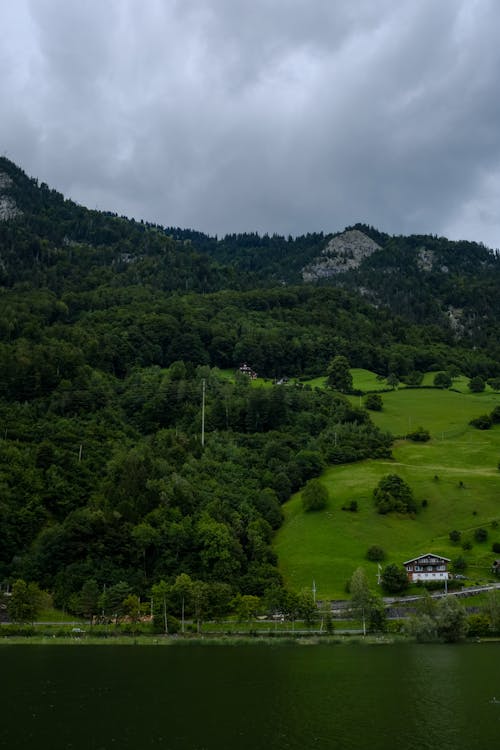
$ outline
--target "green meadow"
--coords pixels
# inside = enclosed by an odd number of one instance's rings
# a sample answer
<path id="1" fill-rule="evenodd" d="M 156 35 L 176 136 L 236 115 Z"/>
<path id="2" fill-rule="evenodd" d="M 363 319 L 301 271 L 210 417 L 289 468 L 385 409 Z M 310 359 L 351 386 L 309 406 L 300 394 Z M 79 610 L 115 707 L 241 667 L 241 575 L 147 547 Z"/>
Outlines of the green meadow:
<path id="1" fill-rule="evenodd" d="M 392 460 L 369 460 L 358 463 L 331 467 L 321 477 L 329 492 L 328 506 L 324 511 L 304 513 L 299 492 L 284 505 L 285 523 L 276 536 L 275 547 L 285 581 L 293 590 L 310 589 L 315 581 L 318 598 L 345 598 L 345 584 L 357 567 L 363 566 L 374 588 L 377 584 L 377 564 L 366 560 L 366 552 L 371 545 L 381 546 L 387 554 L 383 565 L 393 562 L 399 564 L 422 553 L 434 552 L 453 559 L 463 555 L 467 562 L 466 574 L 473 582 L 491 579 L 490 567 L 493 559 L 492 542 L 500 542 L 500 424 L 483 432 L 468 425 L 470 419 L 490 411 L 500 403 L 500 395 L 489 390 L 481 394 L 424 389 L 400 389 L 383 394 L 383 411 L 370 413 L 374 423 L 403 439 L 395 440 Z M 371 495 L 380 478 L 389 473 L 397 473 L 411 486 L 419 506 L 419 511 L 414 518 L 377 514 Z M 403 437 L 420 425 L 429 430 L 432 439 L 426 443 L 413 443 Z M 474 531 L 481 527 L 488 530 L 488 540 L 482 543 L 474 541 Z M 459 530 L 462 535 L 460 544 L 452 544 L 449 539 L 450 530 Z M 342 506 L 357 501 L 358 512 L 343 511 Z M 471 550 L 462 549 L 463 542 L 472 542 Z"/>

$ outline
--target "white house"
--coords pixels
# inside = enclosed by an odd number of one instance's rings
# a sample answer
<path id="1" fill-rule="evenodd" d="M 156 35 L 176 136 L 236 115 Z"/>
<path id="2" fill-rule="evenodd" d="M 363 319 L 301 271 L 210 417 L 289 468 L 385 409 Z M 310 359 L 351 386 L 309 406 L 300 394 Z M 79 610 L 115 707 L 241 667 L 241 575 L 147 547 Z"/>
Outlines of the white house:
<path id="1" fill-rule="evenodd" d="M 448 565 L 451 561 L 447 558 L 432 553 L 428 553 L 415 558 L 411 559 L 403 563 L 406 569 L 409 581 L 444 581 L 449 579 Z"/>

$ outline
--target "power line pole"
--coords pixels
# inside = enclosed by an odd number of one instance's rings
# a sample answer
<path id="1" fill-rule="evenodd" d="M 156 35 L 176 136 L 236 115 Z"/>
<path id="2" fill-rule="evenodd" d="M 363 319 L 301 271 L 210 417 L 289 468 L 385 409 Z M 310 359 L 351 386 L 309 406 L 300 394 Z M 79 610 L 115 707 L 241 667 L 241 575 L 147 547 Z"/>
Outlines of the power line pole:
<path id="1" fill-rule="evenodd" d="M 206 385 L 206 381 L 204 378 L 202 381 L 202 417 L 201 440 L 201 444 L 204 448 L 205 438 L 205 401 Z"/>

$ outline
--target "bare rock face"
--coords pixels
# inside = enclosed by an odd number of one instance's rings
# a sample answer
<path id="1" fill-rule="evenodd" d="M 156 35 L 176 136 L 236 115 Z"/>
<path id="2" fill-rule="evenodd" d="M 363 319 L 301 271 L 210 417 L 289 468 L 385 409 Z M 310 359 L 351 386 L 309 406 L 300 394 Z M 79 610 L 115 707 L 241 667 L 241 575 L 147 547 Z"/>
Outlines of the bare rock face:
<path id="1" fill-rule="evenodd" d="M 433 270 L 433 268 L 435 257 L 434 252 L 425 248 L 426 247 L 422 247 L 418 249 L 417 256 L 417 264 L 420 270 L 429 272 Z"/>
<path id="2" fill-rule="evenodd" d="M 11 178 L 5 172 L 0 172 L 0 220 L 2 221 L 15 218 L 23 213 L 17 208 L 15 201 L 3 191 L 8 190 L 12 183 Z"/>
<path id="3" fill-rule="evenodd" d="M 302 270 L 303 281 L 313 281 L 325 278 L 357 268 L 363 260 L 382 248 L 378 244 L 362 232 L 358 230 L 349 230 L 331 240 L 318 258 Z"/>

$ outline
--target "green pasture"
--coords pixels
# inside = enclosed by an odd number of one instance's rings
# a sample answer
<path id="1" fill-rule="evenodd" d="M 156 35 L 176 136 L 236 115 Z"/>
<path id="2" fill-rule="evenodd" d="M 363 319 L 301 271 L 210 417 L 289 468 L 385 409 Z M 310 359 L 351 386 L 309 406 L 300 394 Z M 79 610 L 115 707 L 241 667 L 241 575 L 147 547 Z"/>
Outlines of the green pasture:
<path id="1" fill-rule="evenodd" d="M 428 430 L 434 439 L 449 439 L 465 433 L 470 420 L 482 414 L 491 412 L 494 407 L 500 404 L 500 394 L 490 390 L 479 394 L 463 393 L 447 390 L 424 388 L 404 389 L 382 393 L 383 407 L 382 412 L 370 412 L 371 420 L 383 430 L 391 431 L 395 436 L 404 436 L 421 426 Z M 358 406 L 359 397 L 351 397 L 352 402 Z M 474 430 L 474 436 L 479 431 Z"/>
<path id="2" fill-rule="evenodd" d="M 353 380 L 353 389 L 360 391 L 367 392 L 384 390 L 389 388 L 385 378 L 381 379 L 377 374 L 368 370 L 360 368 L 353 368 L 350 370 Z"/>
<path id="3" fill-rule="evenodd" d="M 377 584 L 377 565 L 365 559 L 367 549 L 373 545 L 381 546 L 388 556 L 384 563 L 399 563 L 423 553 L 434 552 L 453 559 L 463 554 L 468 563 L 467 576 L 478 581 L 491 578 L 490 568 L 494 555 L 491 550 L 492 542 L 500 542 L 500 425 L 486 431 L 479 431 L 467 425 L 471 418 L 490 411 L 500 402 L 499 395 L 491 392 L 476 395 L 426 389 L 406 389 L 383 394 L 384 407 L 381 413 L 371 412 L 374 423 L 401 436 L 421 425 L 431 432 L 432 438 L 427 444 L 398 439 L 393 448 L 393 458 L 388 460 L 371 460 L 328 468 L 321 477 L 330 495 L 327 509 L 314 513 L 303 513 L 300 492 L 284 505 L 285 523 L 276 536 L 275 547 L 285 581 L 294 590 L 309 589 L 315 580 L 318 598 L 345 598 L 345 583 L 359 565 L 364 567 L 374 588 Z M 415 518 L 377 514 L 373 505 L 372 492 L 382 475 L 397 472 L 412 487 L 420 509 Z M 462 541 L 472 541 L 471 551 L 463 551 L 461 544 L 451 545 L 448 534 L 453 528 L 462 532 Z M 488 540 L 481 544 L 474 541 L 474 530 L 480 527 L 488 529 Z M 343 511 L 342 506 L 357 500 L 358 512 Z"/>

